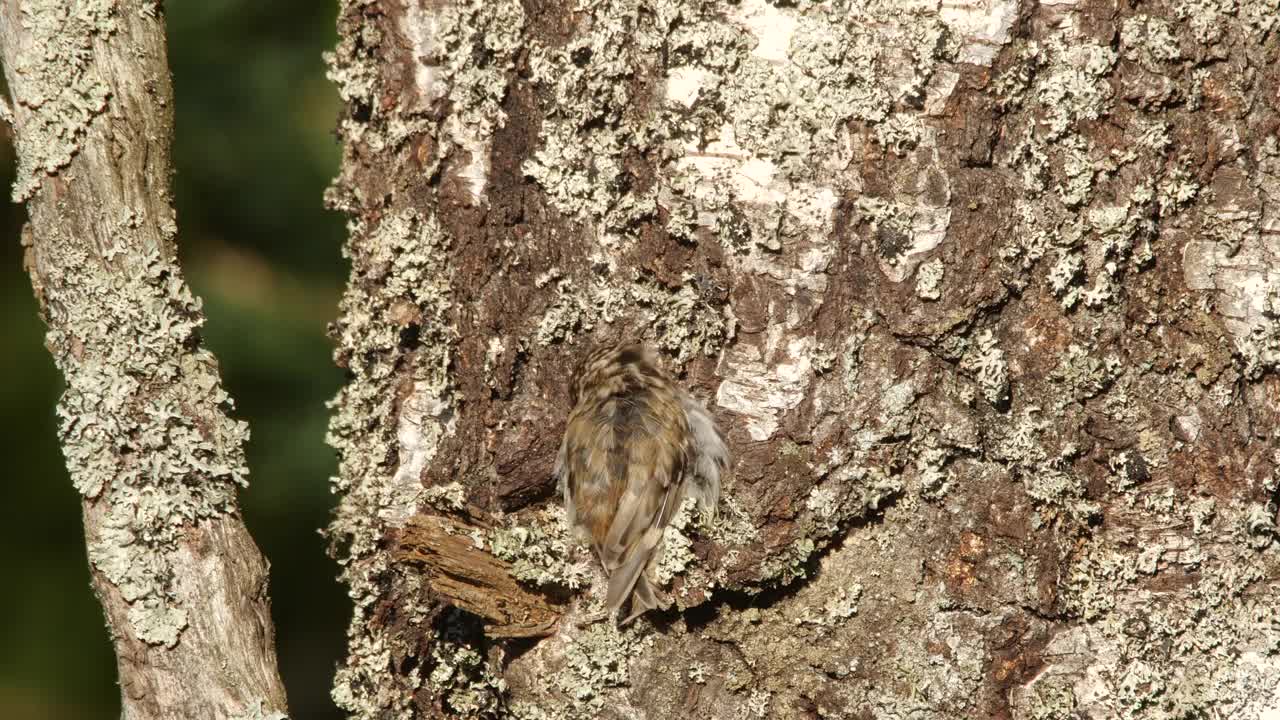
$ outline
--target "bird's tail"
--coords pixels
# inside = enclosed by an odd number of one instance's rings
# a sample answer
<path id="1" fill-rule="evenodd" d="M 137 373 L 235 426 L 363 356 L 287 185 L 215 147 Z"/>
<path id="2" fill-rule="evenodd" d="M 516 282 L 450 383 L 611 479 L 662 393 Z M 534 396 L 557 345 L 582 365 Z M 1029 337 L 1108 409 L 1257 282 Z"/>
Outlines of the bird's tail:
<path id="1" fill-rule="evenodd" d="M 630 597 L 631 603 L 628 616 L 619 624 L 625 625 L 647 610 L 660 607 L 656 591 L 652 582 L 648 576 L 648 569 L 655 560 L 659 545 L 662 539 L 662 528 L 652 528 L 647 529 L 626 560 L 610 574 L 606 600 L 606 606 L 611 616 L 615 616 L 621 609 L 625 601 Z"/>

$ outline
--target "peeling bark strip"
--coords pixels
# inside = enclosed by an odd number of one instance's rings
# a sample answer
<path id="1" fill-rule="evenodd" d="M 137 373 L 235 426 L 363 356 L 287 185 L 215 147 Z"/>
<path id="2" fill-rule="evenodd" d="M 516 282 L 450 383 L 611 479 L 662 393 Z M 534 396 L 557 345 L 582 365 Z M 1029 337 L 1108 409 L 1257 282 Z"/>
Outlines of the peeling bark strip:
<path id="1" fill-rule="evenodd" d="M 1129 4 L 1098 0 L 872 0 L 817 2 L 662 0 L 345 0 L 330 68 L 350 109 L 341 123 L 346 159 L 328 199 L 352 216 L 352 280 L 335 335 L 352 380 L 337 401 L 332 434 L 342 460 L 333 534 L 356 605 L 349 656 L 335 684 L 336 700 L 356 717 L 553 718 L 1263 718 L 1280 710 L 1280 551 L 1274 524 L 1280 469 L 1280 1 L 1192 0 Z M 484 602 L 400 562 L 378 541 L 414 515 L 473 505 L 501 519 L 471 531 L 529 590 L 578 588 L 589 605 L 590 566 L 565 534 L 549 472 L 569 403 L 564 386 L 575 361 L 603 338 L 645 339 L 718 416 L 737 460 L 716 525 L 702 528 L 686 514 L 668 530 L 660 570 L 674 607 L 620 633 L 606 622 L 516 644 L 484 637 Z"/>
<path id="2" fill-rule="evenodd" d="M 431 591 L 445 601 L 489 621 L 484 632 L 490 637 L 539 637 L 549 634 L 565 609 L 543 596 L 529 591 L 518 583 L 510 565 L 483 549 L 483 542 L 475 539 L 476 526 L 439 516 L 418 515 L 392 535 L 393 559 L 419 564 L 427 575 Z"/>
<path id="3" fill-rule="evenodd" d="M 161 12 L 155 2 L 7 0 L 0 2 L 0 51 L 10 91 L 19 163 L 14 199 L 27 202 L 31 220 L 24 232 L 27 265 L 48 331 L 46 343 L 68 385 L 58 407 L 61 440 L 72 481 L 81 494 L 93 584 L 105 609 L 118 660 L 124 718 L 284 718 L 285 694 L 277 669 L 266 588 L 266 565 L 238 515 L 234 492 L 247 476 L 243 451 L 248 427 L 230 418 L 231 400 L 221 388 L 215 358 L 199 346 L 200 304 L 184 283 L 176 259 L 176 226 L 169 188 L 172 98 Z"/>

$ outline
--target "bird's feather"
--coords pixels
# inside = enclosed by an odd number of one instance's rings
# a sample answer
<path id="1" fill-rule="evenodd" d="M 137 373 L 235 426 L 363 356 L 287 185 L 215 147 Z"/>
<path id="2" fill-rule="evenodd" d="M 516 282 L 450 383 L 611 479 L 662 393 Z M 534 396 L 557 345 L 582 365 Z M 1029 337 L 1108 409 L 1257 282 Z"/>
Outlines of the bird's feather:
<path id="1" fill-rule="evenodd" d="M 694 498 L 712 516 L 719 498 L 721 473 L 727 468 L 728 451 L 706 408 L 664 376 L 647 350 L 636 345 L 601 349 L 589 355 L 572 383 L 571 394 L 575 402 L 555 465 L 569 524 L 589 541 L 609 579 L 606 603 L 610 614 L 617 614 L 630 599 L 630 609 L 624 623 L 661 604 L 653 578 L 665 529 L 687 495 Z"/>

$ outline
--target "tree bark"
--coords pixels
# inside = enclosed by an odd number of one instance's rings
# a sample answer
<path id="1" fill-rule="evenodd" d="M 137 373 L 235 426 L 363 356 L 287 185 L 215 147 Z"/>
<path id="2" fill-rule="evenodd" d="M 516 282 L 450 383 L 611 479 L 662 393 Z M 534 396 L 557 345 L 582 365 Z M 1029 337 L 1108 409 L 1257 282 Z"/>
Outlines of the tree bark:
<path id="1" fill-rule="evenodd" d="M 13 105 L 3 111 L 15 132 L 19 166 L 13 199 L 27 204 L 31 220 L 24 231 L 25 261 L 49 332 L 45 341 L 68 385 L 58 406 L 61 441 L 72 481 L 83 497 L 83 514 L 93 585 L 103 605 L 117 655 L 124 718 L 283 718 L 288 710 L 277 668 L 266 587 L 267 566 L 239 517 L 234 490 L 247 478 L 243 447 L 249 428 L 228 416 L 233 404 L 221 386 L 215 358 L 200 345 L 201 306 L 184 282 L 176 258 L 176 225 L 170 192 L 173 95 L 166 60 L 163 15 L 158 3 L 139 0 L 3 0 L 0 4 L 0 52 Z"/>
<path id="2" fill-rule="evenodd" d="M 336 400 L 330 439 L 340 453 L 339 509 L 329 531 L 356 609 L 333 696 L 353 717 L 672 718 L 1261 718 L 1280 711 L 1280 551 L 1275 526 L 1280 460 L 1280 3 L 1267 0 L 1118 4 L 1096 0 L 806 2 L 344 0 L 330 73 L 348 105 L 340 129 L 346 156 L 328 201 L 350 215 L 351 280 L 334 333 L 350 382 Z M 600 588 L 587 552 L 567 538 L 550 472 L 568 409 L 567 375 L 596 342 L 621 338 L 649 341 L 725 426 L 736 459 L 718 520 L 709 528 L 685 519 L 667 532 L 662 573 L 674 605 L 625 629 L 570 621 Z M 510 618 L 477 598 L 537 594 L 561 620 L 548 637 L 502 638 Z M 521 588 L 491 578 L 506 570 Z"/>

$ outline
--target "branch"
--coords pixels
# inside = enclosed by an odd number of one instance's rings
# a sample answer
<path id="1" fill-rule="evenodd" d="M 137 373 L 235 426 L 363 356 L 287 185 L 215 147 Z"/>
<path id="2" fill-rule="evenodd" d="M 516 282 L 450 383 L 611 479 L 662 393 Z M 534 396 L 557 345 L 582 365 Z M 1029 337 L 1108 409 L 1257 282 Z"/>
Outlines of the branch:
<path id="1" fill-rule="evenodd" d="M 155 2 L 124 0 L 114 3 L 0 0 L 0 56 L 11 93 L 10 115 L 19 161 L 13 199 L 27 202 L 31 222 L 24 231 L 25 262 L 48 330 L 47 344 L 68 386 L 59 404 L 60 437 L 71 480 L 81 495 L 93 586 L 102 602 L 118 659 L 124 719 L 250 717 L 268 720 L 286 716 L 285 692 L 278 673 L 266 588 L 266 564 L 238 516 L 235 488 L 245 483 L 245 424 L 233 420 L 214 357 L 199 345 L 200 305 L 183 280 L 176 256 L 176 224 L 171 198 L 172 91 L 167 67 L 163 20 Z"/>

